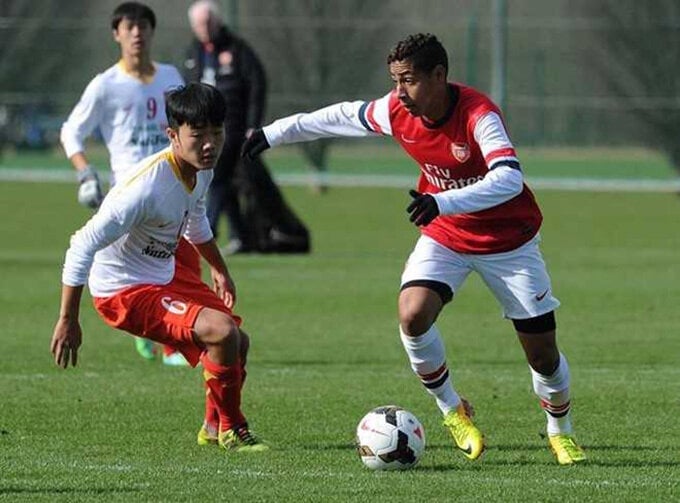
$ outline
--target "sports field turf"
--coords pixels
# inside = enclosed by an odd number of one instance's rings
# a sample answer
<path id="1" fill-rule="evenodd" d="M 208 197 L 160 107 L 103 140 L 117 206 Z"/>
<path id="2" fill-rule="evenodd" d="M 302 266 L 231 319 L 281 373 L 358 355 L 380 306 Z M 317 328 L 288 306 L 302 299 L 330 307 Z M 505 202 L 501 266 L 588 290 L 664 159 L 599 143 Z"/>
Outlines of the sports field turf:
<path id="1" fill-rule="evenodd" d="M 312 230 L 314 251 L 310 256 L 236 256 L 229 261 L 239 291 L 238 309 L 253 340 L 244 408 L 254 430 L 274 447 L 269 453 L 231 454 L 194 444 L 203 408 L 200 372 L 141 361 L 129 337 L 106 327 L 96 316 L 88 298 L 81 309 L 84 340 L 77 369 L 60 370 L 52 362 L 48 344 L 58 309 L 61 265 L 69 234 L 83 223 L 89 212 L 77 206 L 73 184 L 0 183 L 3 243 L 0 247 L 0 303 L 3 320 L 0 342 L 0 501 L 503 501 L 680 501 L 680 308 L 680 231 L 680 197 L 670 194 L 537 192 L 545 215 L 543 250 L 551 271 L 555 292 L 563 304 L 558 313 L 560 343 L 572 366 L 575 432 L 591 458 L 587 466 L 557 467 L 541 435 L 544 419 L 531 389 L 529 374 L 509 323 L 500 318 L 498 306 L 477 278 L 472 278 L 439 319 L 457 387 L 475 405 L 478 425 L 487 436 L 489 449 L 479 462 L 469 462 L 453 449 L 433 404 L 411 372 L 397 336 L 396 296 L 402 264 L 417 235 L 405 219 L 406 191 L 394 189 L 333 188 L 321 197 L 302 187 L 284 189 L 290 202 Z M 425 425 L 428 446 L 418 468 L 404 473 L 375 473 L 364 468 L 352 448 L 355 423 L 373 406 L 395 403 L 413 411 Z"/>

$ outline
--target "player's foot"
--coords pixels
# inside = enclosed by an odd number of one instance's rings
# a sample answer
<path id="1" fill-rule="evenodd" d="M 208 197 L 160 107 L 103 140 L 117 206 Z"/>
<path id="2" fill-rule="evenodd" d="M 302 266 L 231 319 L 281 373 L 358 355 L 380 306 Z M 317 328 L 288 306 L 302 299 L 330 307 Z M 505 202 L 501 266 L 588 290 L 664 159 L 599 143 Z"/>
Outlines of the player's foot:
<path id="1" fill-rule="evenodd" d="M 247 423 L 243 424 L 228 430 L 219 433 L 219 443 L 225 450 L 232 450 L 240 452 L 256 452 L 269 450 L 269 446 L 261 442 L 249 429 Z"/>
<path id="2" fill-rule="evenodd" d="M 144 359 L 149 360 L 155 360 L 155 346 L 153 341 L 139 337 L 135 337 L 135 346 L 137 351 Z"/>
<path id="3" fill-rule="evenodd" d="M 464 452 L 465 456 L 469 459 L 474 460 L 480 457 L 485 448 L 483 435 L 472 422 L 463 403 L 461 403 L 456 409 L 448 412 L 444 418 L 444 426 L 449 429 L 452 436 L 457 447 Z"/>
<path id="4" fill-rule="evenodd" d="M 197 445 L 204 446 L 218 443 L 218 435 L 217 428 L 213 428 L 208 425 L 204 422 L 202 426 L 197 435 Z"/>
<path id="5" fill-rule="evenodd" d="M 163 359 L 162 357 L 163 364 L 170 366 L 189 366 L 189 364 L 183 355 L 179 352 L 175 352 L 169 355 L 163 354 Z"/>
<path id="6" fill-rule="evenodd" d="M 579 446 L 571 435 L 563 434 L 549 436 L 549 444 L 552 451 L 555 455 L 559 464 L 562 465 L 569 465 L 586 461 L 587 457 L 583 449 Z"/>

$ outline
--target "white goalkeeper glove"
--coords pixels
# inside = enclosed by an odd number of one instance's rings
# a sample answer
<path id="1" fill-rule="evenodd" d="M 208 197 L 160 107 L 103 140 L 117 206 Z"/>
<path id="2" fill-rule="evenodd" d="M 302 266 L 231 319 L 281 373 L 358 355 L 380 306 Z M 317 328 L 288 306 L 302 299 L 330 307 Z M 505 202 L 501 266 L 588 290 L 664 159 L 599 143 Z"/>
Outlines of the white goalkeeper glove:
<path id="1" fill-rule="evenodd" d="M 77 177 L 79 182 L 78 195 L 78 202 L 82 205 L 90 208 L 97 209 L 100 205 L 104 197 L 99 178 L 97 172 L 88 164 L 85 169 L 77 171 Z"/>

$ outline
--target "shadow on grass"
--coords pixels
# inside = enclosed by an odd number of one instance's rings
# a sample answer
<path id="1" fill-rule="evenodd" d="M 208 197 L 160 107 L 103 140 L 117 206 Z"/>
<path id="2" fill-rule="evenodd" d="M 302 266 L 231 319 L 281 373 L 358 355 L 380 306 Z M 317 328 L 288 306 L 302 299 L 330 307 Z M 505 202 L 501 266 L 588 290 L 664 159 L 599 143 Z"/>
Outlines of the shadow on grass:
<path id="1" fill-rule="evenodd" d="M 67 487 L 48 487 L 40 488 L 32 487 L 10 486 L 4 487 L 0 485 L 0 495 L 41 494 L 56 494 L 91 494 L 96 495 L 122 493 L 135 493 L 143 491 L 145 489 L 130 487 L 113 487 L 91 488 Z"/>
<path id="2" fill-rule="evenodd" d="M 544 460 L 535 458 L 525 459 L 494 459 L 494 451 L 505 452 L 548 452 L 548 445 L 528 444 L 501 444 L 488 446 L 482 458 L 477 462 L 450 463 L 431 465 L 420 465 L 417 469 L 421 471 L 440 472 L 454 470 L 477 471 L 486 466 L 558 466 L 551 455 Z M 669 446 L 658 448 L 649 446 L 601 445 L 585 446 L 589 458 L 585 463 L 574 466 L 586 467 L 680 467 L 680 460 L 676 461 L 657 459 L 624 459 L 606 460 L 607 454 L 598 455 L 598 451 L 613 451 L 625 456 L 625 453 L 665 451 L 663 452 L 677 452 L 678 446 Z M 299 447 L 304 450 L 317 451 L 354 451 L 357 447 L 352 443 L 338 443 L 334 444 L 308 444 Z M 459 456 L 459 454 L 451 444 L 445 443 L 427 444 L 427 451 L 450 451 L 452 455 Z"/>

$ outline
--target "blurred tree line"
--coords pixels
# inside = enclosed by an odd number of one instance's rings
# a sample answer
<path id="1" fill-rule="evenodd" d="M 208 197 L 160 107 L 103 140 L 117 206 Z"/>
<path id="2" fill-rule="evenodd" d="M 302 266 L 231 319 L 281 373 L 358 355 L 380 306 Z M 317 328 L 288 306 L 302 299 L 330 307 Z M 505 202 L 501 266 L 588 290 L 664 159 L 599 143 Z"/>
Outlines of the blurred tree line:
<path id="1" fill-rule="evenodd" d="M 514 0 L 508 3 L 507 81 L 505 113 L 513 139 L 518 145 L 559 146 L 650 146 L 666 151 L 675 165 L 680 165 L 680 152 L 674 141 L 679 122 L 677 53 L 680 49 L 680 1 L 668 0 L 649 2 L 602 0 Z M 393 44 L 408 34 L 421 31 L 435 33 L 449 50 L 451 78 L 490 92 L 492 10 L 493 0 L 426 0 L 417 6 L 405 0 L 345 0 L 339 3 L 319 0 L 222 0 L 225 16 L 236 15 L 237 19 L 228 19 L 257 50 L 265 64 L 269 79 L 269 119 L 346 99 L 371 99 L 384 95 L 391 86 L 384 59 Z M 1 0 L 0 11 L 0 104 L 10 108 L 38 106 L 62 120 L 93 75 L 111 65 L 119 54 L 110 34 L 109 17 L 118 0 Z M 186 14 L 190 0 L 146 0 L 159 17 L 154 44 L 154 58 L 181 66 L 190 34 Z M 330 143 L 316 142 L 303 147 L 310 164 L 323 167 Z"/>

